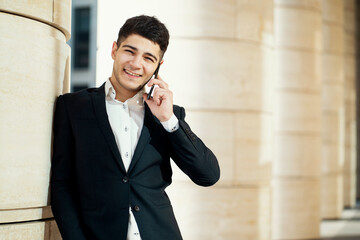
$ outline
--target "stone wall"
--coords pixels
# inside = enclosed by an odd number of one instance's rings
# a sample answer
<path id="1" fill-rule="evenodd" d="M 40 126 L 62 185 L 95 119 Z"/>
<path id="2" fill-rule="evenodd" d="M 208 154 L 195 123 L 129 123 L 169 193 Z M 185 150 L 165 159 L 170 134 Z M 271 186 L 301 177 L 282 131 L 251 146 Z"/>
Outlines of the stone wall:
<path id="1" fill-rule="evenodd" d="M 70 37 L 71 7 L 71 1 L 56 0 L 46 1 L 12 1 L 0 0 L 0 44 L 1 48 L 0 63 L 0 156 L 0 239 L 60 239 L 60 237 L 49 206 L 49 186 L 53 111 L 56 97 L 60 94 L 69 90 L 70 54 L 70 49 L 66 42 Z"/>

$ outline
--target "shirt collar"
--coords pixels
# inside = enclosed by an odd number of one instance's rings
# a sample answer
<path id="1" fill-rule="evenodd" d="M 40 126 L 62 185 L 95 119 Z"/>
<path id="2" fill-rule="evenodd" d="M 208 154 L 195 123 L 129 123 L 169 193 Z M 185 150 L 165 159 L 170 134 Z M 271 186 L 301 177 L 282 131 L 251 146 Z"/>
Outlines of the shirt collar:
<path id="1" fill-rule="evenodd" d="M 116 92 L 114 87 L 113 87 L 111 82 L 110 79 L 108 79 L 105 84 L 105 92 L 106 100 L 110 101 L 114 101 L 119 103 L 126 104 L 126 103 L 130 106 L 138 106 L 142 107 L 144 106 L 143 93 L 145 92 L 144 88 L 142 89 L 136 94 L 131 98 L 126 100 L 127 101 L 123 102 L 116 100 Z"/>

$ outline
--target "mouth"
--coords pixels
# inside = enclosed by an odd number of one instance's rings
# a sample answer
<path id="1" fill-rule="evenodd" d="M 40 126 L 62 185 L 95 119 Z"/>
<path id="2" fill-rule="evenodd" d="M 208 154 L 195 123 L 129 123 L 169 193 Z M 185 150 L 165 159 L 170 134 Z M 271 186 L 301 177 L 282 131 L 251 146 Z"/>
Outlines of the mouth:
<path id="1" fill-rule="evenodd" d="M 133 77 L 142 77 L 142 75 L 140 74 L 138 74 L 126 69 L 124 69 L 124 72 L 129 75 Z"/>

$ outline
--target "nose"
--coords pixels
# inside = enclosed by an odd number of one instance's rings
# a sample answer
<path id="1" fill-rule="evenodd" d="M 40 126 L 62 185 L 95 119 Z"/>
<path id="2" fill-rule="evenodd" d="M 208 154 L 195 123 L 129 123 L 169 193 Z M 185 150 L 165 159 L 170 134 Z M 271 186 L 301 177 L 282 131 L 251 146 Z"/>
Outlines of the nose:
<path id="1" fill-rule="evenodd" d="M 134 56 L 132 60 L 131 59 L 130 63 L 132 67 L 138 69 L 136 68 L 141 68 L 141 57 L 139 56 Z"/>

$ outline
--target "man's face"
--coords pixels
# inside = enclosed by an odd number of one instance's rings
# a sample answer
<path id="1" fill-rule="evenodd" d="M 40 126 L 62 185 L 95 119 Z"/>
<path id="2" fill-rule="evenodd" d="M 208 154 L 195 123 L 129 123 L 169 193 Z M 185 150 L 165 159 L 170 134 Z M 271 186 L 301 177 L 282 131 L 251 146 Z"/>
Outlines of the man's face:
<path id="1" fill-rule="evenodd" d="M 161 51 L 159 45 L 137 34 L 132 34 L 122 41 L 118 48 L 115 41 L 113 44 L 112 51 L 112 57 L 114 61 L 113 70 L 111 78 L 111 81 L 117 93 L 126 98 L 134 96 L 151 77 L 159 64 Z"/>

